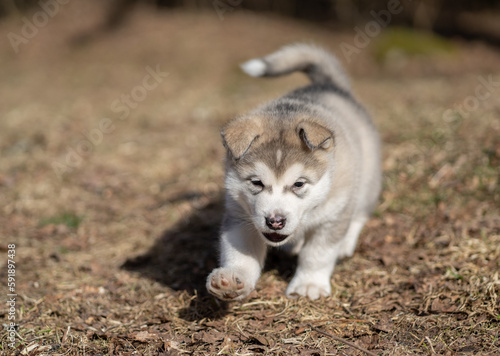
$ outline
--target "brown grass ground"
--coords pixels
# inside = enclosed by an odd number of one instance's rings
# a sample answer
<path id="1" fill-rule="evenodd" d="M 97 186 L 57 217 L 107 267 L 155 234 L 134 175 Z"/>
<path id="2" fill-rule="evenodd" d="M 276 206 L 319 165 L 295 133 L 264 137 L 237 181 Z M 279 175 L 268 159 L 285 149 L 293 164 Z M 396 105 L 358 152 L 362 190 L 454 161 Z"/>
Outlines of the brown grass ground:
<path id="1" fill-rule="evenodd" d="M 236 67 L 239 62 L 297 40 L 313 41 L 338 52 L 340 41 L 352 42 L 352 34 L 339 34 L 314 25 L 256 15 L 237 9 L 220 21 L 215 12 L 155 14 L 140 10 L 122 30 L 70 47 L 75 37 L 100 22 L 92 3 L 71 2 L 16 55 L 2 35 L 0 115 L 0 218 L 2 286 L 7 283 L 7 243 L 16 243 L 16 321 L 18 325 L 15 350 L 9 349 L 6 330 L 0 332 L 1 353 L 30 355 L 249 354 L 355 355 L 363 353 L 314 329 L 335 335 L 380 355 L 421 354 L 499 354 L 500 226 L 499 210 L 500 116 L 499 88 L 475 110 L 462 115 L 443 115 L 445 110 L 459 106 L 481 84 L 479 78 L 500 78 L 500 54 L 480 44 L 458 44 L 459 51 L 448 57 L 399 58 L 385 65 L 377 64 L 366 48 L 346 67 L 353 74 L 355 91 L 371 112 L 384 140 L 385 187 L 379 208 L 363 232 L 356 254 L 338 265 L 332 280 L 334 291 L 331 297 L 318 301 L 285 299 L 284 289 L 293 272 L 294 261 L 274 252 L 254 294 L 245 302 L 224 304 L 205 294 L 204 278 L 217 263 L 215 244 L 221 213 L 223 151 L 217 129 L 233 116 L 307 81 L 299 75 L 272 80 L 246 78 Z M 142 83 L 148 66 L 170 73 L 123 121 L 111 108 L 113 102 Z M 59 179 L 53 168 L 54 161 L 64 163 L 68 150 L 80 147 L 84 133 L 96 128 L 104 117 L 112 120 L 113 127 L 82 161 Z M 1 32 L 19 31 L 22 23 L 13 19 L 1 24 Z M 2 302 L 0 310 L 2 325 L 8 323 L 8 307 Z M 2 287 L 2 300 L 8 291 Z"/>

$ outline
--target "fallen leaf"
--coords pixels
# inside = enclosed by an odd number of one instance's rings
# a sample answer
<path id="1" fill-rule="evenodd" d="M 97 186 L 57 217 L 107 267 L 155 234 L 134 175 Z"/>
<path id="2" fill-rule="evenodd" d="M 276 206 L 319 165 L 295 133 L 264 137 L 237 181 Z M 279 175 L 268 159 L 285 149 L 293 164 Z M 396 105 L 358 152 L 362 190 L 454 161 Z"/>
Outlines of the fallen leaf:
<path id="1" fill-rule="evenodd" d="M 298 327 L 294 332 L 295 335 L 298 335 L 303 333 L 306 329 L 303 327 Z"/>
<path id="2" fill-rule="evenodd" d="M 431 311 L 434 313 L 452 313 L 457 311 L 457 307 L 455 305 L 451 305 L 444 300 L 439 300 L 441 299 L 437 298 L 435 299 L 434 299 L 431 305 Z"/>
<path id="3" fill-rule="evenodd" d="M 394 324 L 391 319 L 383 318 L 373 325 L 372 324 L 372 328 L 378 331 L 382 331 L 388 333 L 392 331 L 394 326 Z"/>
<path id="4" fill-rule="evenodd" d="M 145 343 L 150 341 L 158 339 L 158 334 L 152 333 L 147 332 L 149 331 L 140 331 L 140 332 L 129 334 L 129 337 L 136 341 L 143 342 Z"/>

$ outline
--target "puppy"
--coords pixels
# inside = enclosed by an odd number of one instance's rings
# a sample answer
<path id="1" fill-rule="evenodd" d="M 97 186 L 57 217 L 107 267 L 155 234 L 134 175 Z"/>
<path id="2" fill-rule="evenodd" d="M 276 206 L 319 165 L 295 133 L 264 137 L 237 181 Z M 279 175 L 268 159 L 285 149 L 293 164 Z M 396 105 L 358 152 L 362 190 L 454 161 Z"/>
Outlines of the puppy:
<path id="1" fill-rule="evenodd" d="M 250 60 L 242 65 L 243 71 L 252 76 L 278 76 L 298 71 L 305 72 L 311 83 L 229 122 L 222 130 L 223 144 L 227 150 L 225 183 L 226 191 L 226 210 L 220 237 L 220 268 L 214 269 L 207 279 L 206 287 L 210 293 L 223 300 L 239 300 L 248 296 L 254 288 L 262 270 L 268 248 L 286 245 L 292 253 L 298 254 L 298 267 L 286 290 L 286 296 L 293 298 L 303 296 L 312 299 L 328 296 L 331 292 L 331 276 L 338 258 L 352 255 L 360 232 L 376 205 L 381 187 L 380 143 L 378 135 L 367 113 L 351 94 L 349 81 L 335 57 L 317 47 L 300 44 L 285 47 L 263 58 Z"/>

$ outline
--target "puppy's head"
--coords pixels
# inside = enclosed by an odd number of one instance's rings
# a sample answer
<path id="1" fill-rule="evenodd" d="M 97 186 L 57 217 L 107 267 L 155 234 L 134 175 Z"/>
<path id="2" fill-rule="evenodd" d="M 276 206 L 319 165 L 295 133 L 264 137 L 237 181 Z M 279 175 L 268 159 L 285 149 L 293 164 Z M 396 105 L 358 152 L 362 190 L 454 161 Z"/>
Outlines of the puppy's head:
<path id="1" fill-rule="evenodd" d="M 269 120 L 264 117 L 243 117 L 230 122 L 222 131 L 223 143 L 227 150 L 226 188 L 229 195 L 244 209 L 246 214 L 268 244 L 275 246 L 283 244 L 305 223 L 306 212 L 313 209 L 326 199 L 330 188 L 331 152 L 334 148 L 334 136 L 332 132 L 312 118 L 303 118 L 291 121 L 283 121 Z"/>

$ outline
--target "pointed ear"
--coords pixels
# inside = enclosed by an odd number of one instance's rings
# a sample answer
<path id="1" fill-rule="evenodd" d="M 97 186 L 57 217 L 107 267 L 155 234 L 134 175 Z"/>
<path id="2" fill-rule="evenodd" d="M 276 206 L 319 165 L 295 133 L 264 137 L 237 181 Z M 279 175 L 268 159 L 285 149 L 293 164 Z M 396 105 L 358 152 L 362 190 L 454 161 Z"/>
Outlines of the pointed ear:
<path id="1" fill-rule="evenodd" d="M 231 121 L 222 129 L 221 134 L 223 140 L 223 144 L 235 160 L 239 160 L 244 154 L 246 154 L 252 145 L 263 133 L 263 126 L 261 121 L 259 118 L 251 117 L 244 117 L 242 118 L 238 118 Z"/>
<path id="2" fill-rule="evenodd" d="M 330 130 L 323 126 L 314 122 L 308 121 L 302 121 L 297 127 L 297 131 L 301 139 L 307 146 L 311 151 L 321 148 L 327 150 L 332 149 L 334 142 L 334 134 Z"/>

